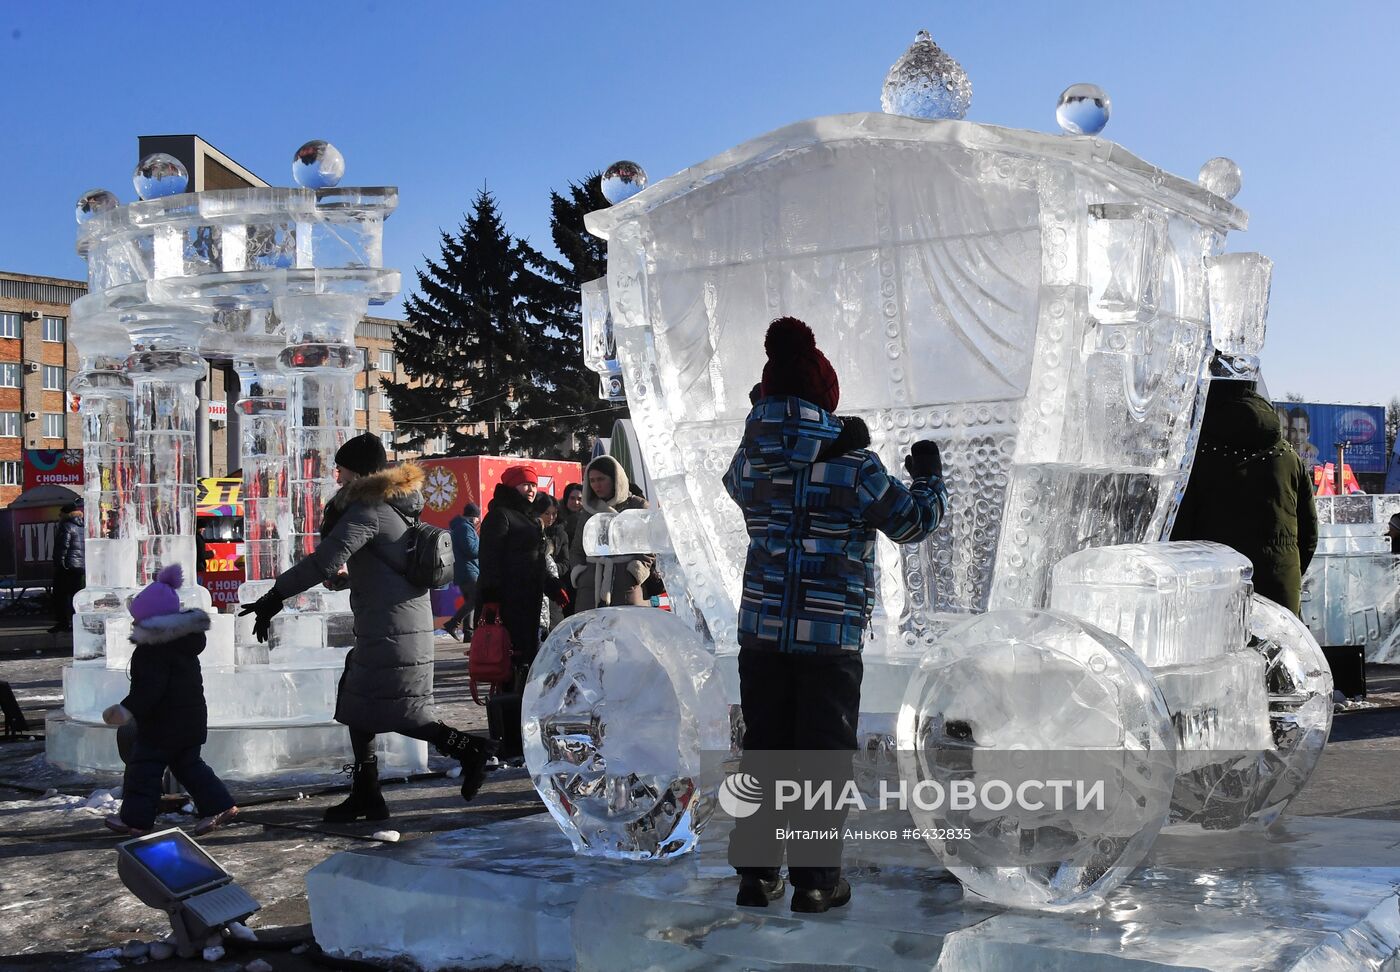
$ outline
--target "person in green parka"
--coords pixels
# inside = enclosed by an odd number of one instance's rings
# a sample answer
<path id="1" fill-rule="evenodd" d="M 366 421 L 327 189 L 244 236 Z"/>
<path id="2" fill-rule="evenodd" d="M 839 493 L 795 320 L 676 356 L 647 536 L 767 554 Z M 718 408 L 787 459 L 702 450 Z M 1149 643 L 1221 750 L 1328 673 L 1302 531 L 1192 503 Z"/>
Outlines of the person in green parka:
<path id="1" fill-rule="evenodd" d="M 1316 547 L 1318 533 L 1311 472 L 1285 438 L 1276 410 L 1270 402 L 1258 394 L 1252 382 L 1217 378 L 1211 381 L 1194 464 L 1170 539 L 1212 541 L 1227 545 L 1249 558 L 1254 568 L 1253 581 L 1256 592 L 1299 614 L 1302 579 Z"/>

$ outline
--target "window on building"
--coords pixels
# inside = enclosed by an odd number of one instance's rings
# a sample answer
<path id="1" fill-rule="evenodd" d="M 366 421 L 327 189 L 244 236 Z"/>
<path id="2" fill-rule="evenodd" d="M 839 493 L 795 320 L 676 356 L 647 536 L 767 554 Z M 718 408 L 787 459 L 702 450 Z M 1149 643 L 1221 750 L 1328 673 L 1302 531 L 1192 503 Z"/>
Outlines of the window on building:
<path id="1" fill-rule="evenodd" d="M 381 350 L 378 354 L 378 369 L 391 376 L 393 375 L 395 366 L 394 355 L 392 351 L 386 350 Z"/>
<path id="2" fill-rule="evenodd" d="M 65 343 L 65 318 L 45 316 L 43 320 L 43 341 L 54 343 Z"/>
<path id="3" fill-rule="evenodd" d="M 387 414 L 392 414 L 393 408 L 392 398 L 386 390 L 380 394 L 380 410 Z"/>
<path id="4" fill-rule="evenodd" d="M 65 437 L 65 415 L 61 413 L 43 413 L 43 437 L 60 439 Z"/>
<path id="5" fill-rule="evenodd" d="M 11 312 L 4 312 L 0 314 L 0 338 L 19 338 L 21 335 L 21 323 L 19 314 Z"/>
<path id="6" fill-rule="evenodd" d="M 17 461 L 0 462 L 0 486 L 22 486 L 22 463 Z"/>
<path id="7" fill-rule="evenodd" d="M 358 350 L 360 357 L 360 366 L 362 372 L 367 372 L 369 369 L 369 352 L 367 348 L 363 347 L 359 347 Z"/>
<path id="8" fill-rule="evenodd" d="M 356 409 L 363 411 L 368 410 L 368 389 L 361 388 L 356 390 Z"/>
<path id="9" fill-rule="evenodd" d="M 0 412 L 0 437 L 19 437 L 21 434 L 21 414 L 17 411 L 13 412 Z"/>
<path id="10" fill-rule="evenodd" d="M 43 389 L 61 391 L 65 389 L 65 370 L 64 366 L 43 365 Z"/>
<path id="11" fill-rule="evenodd" d="M 387 452 L 393 452 L 395 447 L 394 442 L 395 437 L 393 431 L 389 430 L 384 430 L 379 433 L 382 442 Z"/>
<path id="12" fill-rule="evenodd" d="M 0 363 L 0 387 L 6 387 L 17 388 L 21 386 L 21 367 L 19 363 L 8 363 Z"/>

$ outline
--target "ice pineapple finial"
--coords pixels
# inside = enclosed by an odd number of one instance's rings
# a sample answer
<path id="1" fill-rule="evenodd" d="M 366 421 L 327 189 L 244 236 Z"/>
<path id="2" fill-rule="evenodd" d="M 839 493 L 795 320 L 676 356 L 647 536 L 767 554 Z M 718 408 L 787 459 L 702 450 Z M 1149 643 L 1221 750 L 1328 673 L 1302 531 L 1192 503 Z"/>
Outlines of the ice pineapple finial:
<path id="1" fill-rule="evenodd" d="M 333 145 L 325 140 L 315 139 L 303 144 L 296 152 L 292 164 L 292 176 L 299 187 L 310 189 L 330 188 L 338 185 L 345 173 L 345 161 L 341 152 Z"/>
<path id="2" fill-rule="evenodd" d="M 142 159 L 138 164 L 133 174 L 133 185 L 140 199 L 145 200 L 165 197 L 185 192 L 188 185 L 189 176 L 184 164 L 174 157 L 165 153 L 154 153 Z"/>
<path id="3" fill-rule="evenodd" d="M 920 30 L 911 46 L 892 66 L 885 79 L 881 99 L 882 108 L 885 113 L 927 119 L 961 119 L 965 117 L 972 99 L 972 85 L 961 65 L 935 44 L 927 30 Z"/>
<path id="4" fill-rule="evenodd" d="M 1097 85 L 1086 83 L 1076 83 L 1066 88 L 1059 97 L 1056 112 L 1057 123 L 1066 134 L 1077 135 L 1097 135 L 1106 127 L 1111 113 L 1111 101 L 1106 92 Z"/>
<path id="5" fill-rule="evenodd" d="M 647 186 L 647 174 L 641 166 L 634 162 L 626 160 L 620 160 L 609 166 L 602 177 L 601 190 L 608 203 L 616 205 L 641 191 Z"/>

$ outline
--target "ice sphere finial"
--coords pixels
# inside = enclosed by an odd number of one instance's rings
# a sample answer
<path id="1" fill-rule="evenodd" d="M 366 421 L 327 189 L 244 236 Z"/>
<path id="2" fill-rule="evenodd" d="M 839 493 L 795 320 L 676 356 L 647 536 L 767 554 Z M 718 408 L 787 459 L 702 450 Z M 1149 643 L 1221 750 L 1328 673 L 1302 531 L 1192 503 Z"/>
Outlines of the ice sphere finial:
<path id="1" fill-rule="evenodd" d="M 927 119 L 961 119 L 965 117 L 972 99 L 972 85 L 961 65 L 936 45 L 927 30 L 920 30 L 911 46 L 892 66 L 885 79 L 881 99 L 882 108 L 885 113 Z"/>
<path id="2" fill-rule="evenodd" d="M 119 201 L 113 193 L 105 189 L 98 188 L 87 191 L 76 202 L 75 213 L 76 220 L 80 225 L 97 215 L 115 208 L 120 205 Z"/>
<path id="3" fill-rule="evenodd" d="M 1199 171 L 1197 181 L 1200 186 L 1216 195 L 1231 201 L 1242 188 L 1242 173 L 1238 165 L 1231 159 L 1224 157 L 1215 157 L 1205 162 Z"/>
<path id="4" fill-rule="evenodd" d="M 142 159 L 138 164 L 133 174 L 133 185 L 141 200 L 160 198 L 185 192 L 190 178 L 184 164 L 174 157 L 165 153 L 154 153 Z"/>
<path id="5" fill-rule="evenodd" d="M 604 196 L 610 204 L 618 204 L 646 188 L 647 176 L 645 170 L 634 161 L 620 160 L 609 166 L 602 177 L 601 190 Z"/>
<path id="6" fill-rule="evenodd" d="M 1075 83 L 1066 88 L 1059 97 L 1055 116 L 1060 127 L 1065 133 L 1075 135 L 1097 135 L 1106 127 L 1111 113 L 1111 102 L 1109 96 L 1099 86 L 1087 83 Z"/>
<path id="7" fill-rule="evenodd" d="M 306 142 L 295 153 L 292 165 L 292 175 L 298 186 L 310 189 L 330 188 L 338 185 L 345 173 L 345 161 L 341 152 L 332 144 L 324 140 L 315 139 Z"/>

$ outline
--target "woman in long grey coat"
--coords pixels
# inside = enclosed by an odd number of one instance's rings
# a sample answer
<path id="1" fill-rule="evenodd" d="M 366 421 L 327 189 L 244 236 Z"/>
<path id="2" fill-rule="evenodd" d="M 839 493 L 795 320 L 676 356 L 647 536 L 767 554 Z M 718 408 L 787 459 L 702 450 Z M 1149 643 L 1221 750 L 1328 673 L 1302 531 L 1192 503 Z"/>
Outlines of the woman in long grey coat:
<path id="1" fill-rule="evenodd" d="M 577 590 L 576 611 L 590 610 L 600 606 L 643 605 L 642 587 L 656 567 L 653 555 L 643 555 L 613 564 L 612 583 L 606 603 L 600 603 L 599 585 L 604 574 L 605 561 L 588 557 L 584 551 L 583 538 L 588 520 L 600 513 L 613 513 L 628 509 L 645 509 L 648 505 L 645 498 L 631 493 L 627 473 L 615 458 L 609 455 L 602 455 L 591 461 L 586 469 L 583 490 L 583 504 L 571 542 L 570 561 L 572 565 L 571 578 Z"/>
<path id="2" fill-rule="evenodd" d="M 348 441 L 337 454 L 337 479 L 343 484 L 326 509 L 318 548 L 277 578 L 272 589 L 242 613 L 257 613 L 255 632 L 261 642 L 283 601 L 321 583 L 338 589 L 347 575 L 356 636 L 338 690 L 335 719 L 349 727 L 354 759 L 351 798 L 325 811 L 327 821 L 385 820 L 390 816 L 378 785 L 377 762 L 372 746 L 376 733 L 395 732 L 432 743 L 441 753 L 462 761 L 462 798 L 471 800 L 484 779 L 484 769 L 492 744 L 438 721 L 433 704 L 434 622 L 428 590 L 407 580 L 407 529 L 422 513 L 424 472 L 411 462 L 388 469 L 382 443 L 368 432 Z"/>

